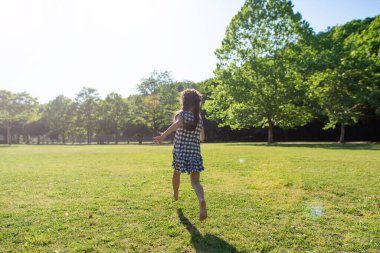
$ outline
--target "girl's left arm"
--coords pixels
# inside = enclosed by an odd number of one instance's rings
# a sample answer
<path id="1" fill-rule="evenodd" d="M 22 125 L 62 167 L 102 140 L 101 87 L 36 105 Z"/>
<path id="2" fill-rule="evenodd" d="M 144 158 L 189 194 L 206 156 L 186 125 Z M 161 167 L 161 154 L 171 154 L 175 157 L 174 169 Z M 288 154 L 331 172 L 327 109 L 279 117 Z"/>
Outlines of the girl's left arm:
<path id="1" fill-rule="evenodd" d="M 178 117 L 174 123 L 163 133 L 159 136 L 154 137 L 153 140 L 156 143 L 161 144 L 167 137 L 168 136 L 172 133 L 176 131 L 177 129 L 183 125 L 183 121 L 182 117 Z"/>

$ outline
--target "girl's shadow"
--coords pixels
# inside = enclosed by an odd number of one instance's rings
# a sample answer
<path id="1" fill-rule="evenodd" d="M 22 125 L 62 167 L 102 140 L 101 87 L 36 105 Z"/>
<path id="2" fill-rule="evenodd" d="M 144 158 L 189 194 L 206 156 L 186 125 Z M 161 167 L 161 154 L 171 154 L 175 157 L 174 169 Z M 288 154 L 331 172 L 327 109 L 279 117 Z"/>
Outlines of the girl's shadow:
<path id="1" fill-rule="evenodd" d="M 210 252 L 225 253 L 229 252 L 238 253 L 239 251 L 233 246 L 219 237 L 209 234 L 203 236 L 194 225 L 190 223 L 190 222 L 184 215 L 181 209 L 177 209 L 178 216 L 182 224 L 184 225 L 191 235 L 191 242 L 193 246 L 197 253 Z"/>

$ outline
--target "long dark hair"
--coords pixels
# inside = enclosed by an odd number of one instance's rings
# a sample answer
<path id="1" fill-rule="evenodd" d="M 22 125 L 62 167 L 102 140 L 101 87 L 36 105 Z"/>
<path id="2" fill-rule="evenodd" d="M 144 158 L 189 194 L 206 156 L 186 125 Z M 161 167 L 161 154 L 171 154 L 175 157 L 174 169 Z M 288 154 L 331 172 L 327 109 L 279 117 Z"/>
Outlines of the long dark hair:
<path id="1" fill-rule="evenodd" d="M 200 106 L 202 99 L 202 95 L 197 90 L 193 89 L 185 89 L 181 94 L 181 106 L 182 106 L 181 110 L 184 111 L 191 111 L 194 115 L 194 121 L 183 125 L 183 128 L 187 130 L 191 130 L 191 131 L 195 130 L 199 121 L 200 115 Z"/>

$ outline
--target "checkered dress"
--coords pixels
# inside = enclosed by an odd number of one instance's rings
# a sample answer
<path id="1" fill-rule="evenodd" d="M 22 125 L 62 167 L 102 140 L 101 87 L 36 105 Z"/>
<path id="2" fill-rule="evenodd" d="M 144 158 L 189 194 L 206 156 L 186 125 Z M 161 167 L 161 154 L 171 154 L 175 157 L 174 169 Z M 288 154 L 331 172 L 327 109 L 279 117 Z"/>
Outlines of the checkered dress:
<path id="1" fill-rule="evenodd" d="M 203 127 L 203 122 L 201 116 L 195 130 L 187 130 L 182 127 L 177 129 L 174 139 L 173 157 L 173 161 L 172 165 L 174 169 L 182 173 L 186 173 L 190 174 L 194 171 L 199 171 L 199 172 L 204 170 L 202 157 L 200 151 L 200 132 Z M 194 121 L 194 114 L 190 111 L 180 111 L 175 117 L 182 117 L 184 125 L 188 124 Z"/>

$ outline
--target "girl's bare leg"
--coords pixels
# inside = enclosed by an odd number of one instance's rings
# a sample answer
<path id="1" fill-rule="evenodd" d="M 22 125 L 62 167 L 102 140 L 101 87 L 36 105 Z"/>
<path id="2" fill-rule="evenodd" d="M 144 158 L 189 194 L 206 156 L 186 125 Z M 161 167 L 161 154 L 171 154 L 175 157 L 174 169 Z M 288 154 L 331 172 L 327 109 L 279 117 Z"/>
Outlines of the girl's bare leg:
<path id="1" fill-rule="evenodd" d="M 192 186 L 194 189 L 199 201 L 199 219 L 202 220 L 206 219 L 207 218 L 207 214 L 206 203 L 204 196 L 204 191 L 202 186 L 200 183 L 200 173 L 198 172 L 192 172 L 191 175 L 191 182 Z"/>
<path id="2" fill-rule="evenodd" d="M 173 196 L 174 200 L 178 200 L 179 190 L 180 181 L 180 177 L 181 173 L 175 170 L 173 170 L 172 184 L 173 186 Z"/>

